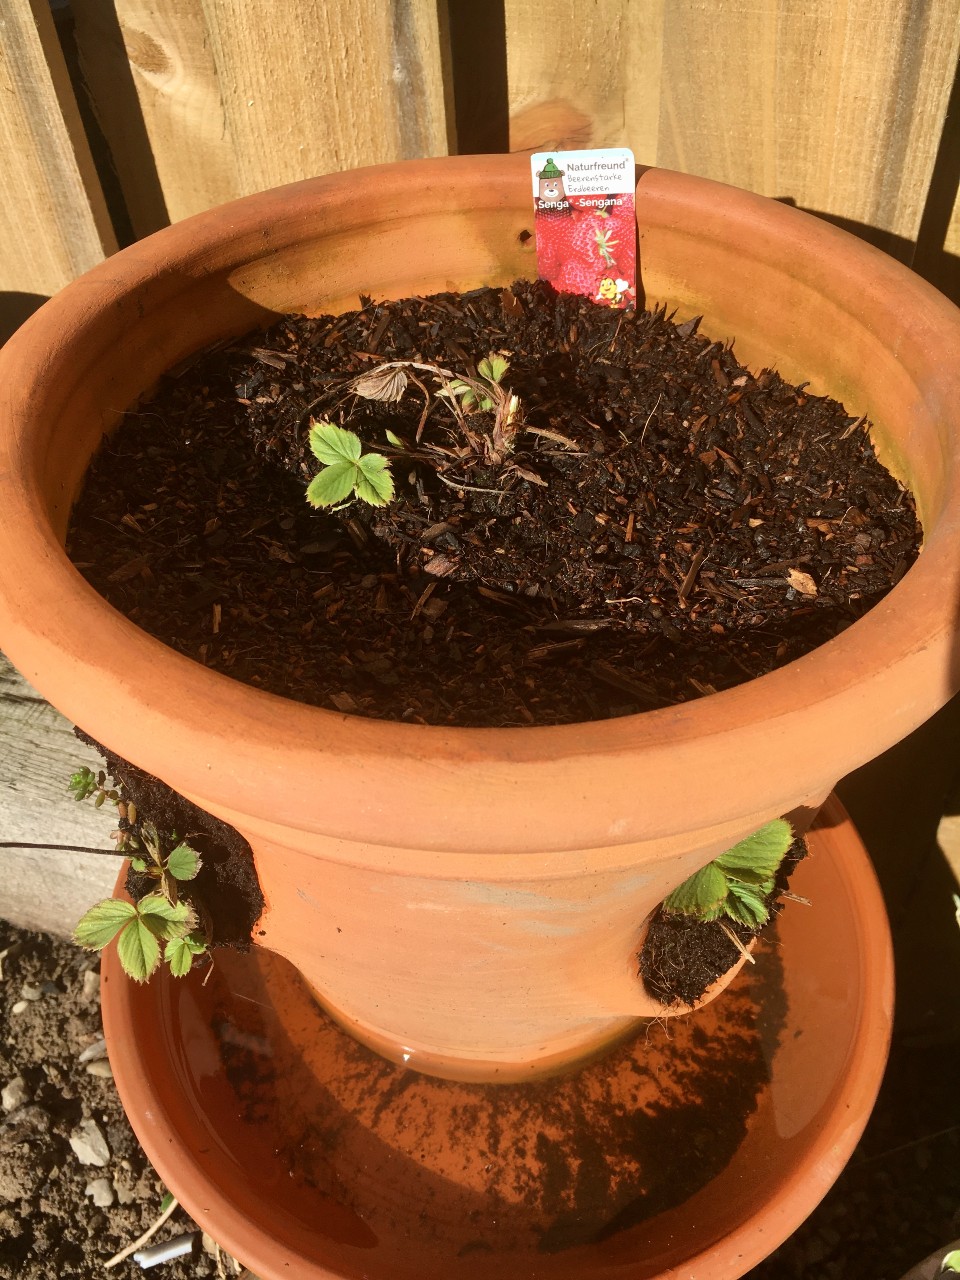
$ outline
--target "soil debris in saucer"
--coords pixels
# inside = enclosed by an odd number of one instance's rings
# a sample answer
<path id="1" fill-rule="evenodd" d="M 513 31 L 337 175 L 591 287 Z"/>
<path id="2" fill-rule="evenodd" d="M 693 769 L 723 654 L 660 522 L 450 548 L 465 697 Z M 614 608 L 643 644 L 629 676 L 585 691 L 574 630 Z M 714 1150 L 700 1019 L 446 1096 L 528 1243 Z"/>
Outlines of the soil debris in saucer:
<path id="1" fill-rule="evenodd" d="M 325 1235 L 365 1248 L 364 1272 L 372 1277 L 393 1275 L 414 1240 L 424 1274 L 456 1276 L 460 1260 L 478 1252 L 489 1256 L 493 1274 L 542 1274 L 536 1258 L 592 1245 L 653 1222 L 703 1189 L 737 1154 L 770 1080 L 769 1053 L 783 1030 L 782 974 L 779 951 L 771 947 L 748 979 L 732 988 L 728 998 L 666 1024 L 652 1022 L 603 1057 L 550 1078 L 522 1083 L 467 1083 L 438 1079 L 409 1067 L 392 1064 L 351 1038 L 322 1011 L 295 970 L 269 951 L 225 956 L 206 985 L 190 994 L 165 976 L 175 1040 L 186 1047 L 179 1069 L 190 1078 L 192 1045 L 210 1045 L 211 1029 L 222 1066 L 210 1079 L 203 1098 L 207 1119 L 230 1158 L 255 1162 L 265 1188 L 282 1188 L 284 1210 L 320 1239 Z"/>
<path id="2" fill-rule="evenodd" d="M 638 958 L 639 974 L 647 991 L 668 1006 L 696 1006 L 711 985 L 741 959 L 741 952 L 729 935 L 734 934 L 745 949 L 758 938 L 767 936 L 784 905 L 783 897 L 794 869 L 808 851 L 804 837 L 797 837 L 785 855 L 777 872 L 774 888 L 765 901 L 770 917 L 765 925 L 752 929 L 742 923 L 729 918 L 720 921 L 704 921 L 659 907 L 653 915 Z"/>
<path id="3" fill-rule="evenodd" d="M 132 411 L 96 457 L 69 530 L 69 554 L 98 591 L 144 629 L 197 661 L 263 689 L 341 712 L 426 723 L 489 726 L 572 723 L 630 714 L 700 697 L 766 673 L 837 635 L 887 593 L 915 559 L 921 535 L 910 498 L 876 461 L 865 424 L 835 402 L 738 365 L 731 347 L 700 334 L 696 320 L 676 326 L 662 313 L 613 313 L 537 282 L 365 305 L 341 316 L 287 317 L 265 332 L 201 353 L 164 379 L 154 399 Z M 471 378 L 491 351 L 508 359 L 503 387 L 520 397 L 523 421 L 509 449 L 495 439 L 490 412 L 468 414 L 466 436 L 426 373 L 396 402 L 374 402 L 352 394 L 352 380 L 391 361 L 429 362 Z M 337 514 L 315 513 L 304 500 L 306 483 L 318 468 L 307 447 L 310 419 L 342 422 L 392 463 L 397 501 L 379 510 L 356 501 Z"/>
<path id="4" fill-rule="evenodd" d="M 160 780 L 113 753 L 78 728 L 74 731 L 79 740 L 99 751 L 105 762 L 105 769 L 119 789 L 121 799 L 135 804 L 136 822 L 120 815 L 115 822 L 119 832 L 131 832 L 142 839 L 144 822 L 152 825 L 158 835 L 163 855 L 168 853 L 183 840 L 200 856 L 201 866 L 194 879 L 181 885 L 181 895 L 191 901 L 209 935 L 209 946 L 245 951 L 250 949 L 252 931 L 265 905 L 250 845 L 238 831 L 193 803 Z M 135 902 L 158 888 L 155 880 L 129 866 L 125 887 Z"/>

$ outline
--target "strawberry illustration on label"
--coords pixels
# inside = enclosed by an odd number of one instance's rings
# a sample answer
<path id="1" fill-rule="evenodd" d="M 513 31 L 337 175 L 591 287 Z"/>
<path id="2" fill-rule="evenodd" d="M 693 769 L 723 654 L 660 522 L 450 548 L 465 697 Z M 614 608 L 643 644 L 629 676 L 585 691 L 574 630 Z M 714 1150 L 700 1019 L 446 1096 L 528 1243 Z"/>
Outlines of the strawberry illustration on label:
<path id="1" fill-rule="evenodd" d="M 532 168 L 536 242 L 539 274 L 559 291 L 586 295 L 600 305 L 619 310 L 636 306 L 636 230 L 634 196 L 634 158 L 626 148 L 600 150 L 543 153 L 532 156 Z"/>

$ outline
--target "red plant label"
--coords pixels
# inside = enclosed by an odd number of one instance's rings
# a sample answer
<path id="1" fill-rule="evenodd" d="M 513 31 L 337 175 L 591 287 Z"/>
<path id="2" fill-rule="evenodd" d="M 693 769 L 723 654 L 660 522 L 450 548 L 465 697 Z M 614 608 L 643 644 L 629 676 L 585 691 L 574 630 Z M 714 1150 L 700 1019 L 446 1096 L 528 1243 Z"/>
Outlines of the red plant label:
<path id="1" fill-rule="evenodd" d="M 601 305 L 616 309 L 636 307 L 635 161 L 631 151 L 623 148 L 538 153 L 531 157 L 538 275 L 560 291 L 588 296 Z"/>

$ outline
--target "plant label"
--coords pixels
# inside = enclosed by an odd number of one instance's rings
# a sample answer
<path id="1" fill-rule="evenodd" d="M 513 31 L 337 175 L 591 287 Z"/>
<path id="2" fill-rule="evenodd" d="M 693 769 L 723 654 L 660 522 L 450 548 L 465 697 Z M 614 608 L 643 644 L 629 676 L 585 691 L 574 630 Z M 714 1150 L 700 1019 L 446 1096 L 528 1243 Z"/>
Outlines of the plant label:
<path id="1" fill-rule="evenodd" d="M 589 296 L 599 305 L 622 310 L 636 306 L 636 266 L 635 163 L 633 153 L 624 147 L 533 154 L 531 162 L 538 274 L 560 291 Z"/>

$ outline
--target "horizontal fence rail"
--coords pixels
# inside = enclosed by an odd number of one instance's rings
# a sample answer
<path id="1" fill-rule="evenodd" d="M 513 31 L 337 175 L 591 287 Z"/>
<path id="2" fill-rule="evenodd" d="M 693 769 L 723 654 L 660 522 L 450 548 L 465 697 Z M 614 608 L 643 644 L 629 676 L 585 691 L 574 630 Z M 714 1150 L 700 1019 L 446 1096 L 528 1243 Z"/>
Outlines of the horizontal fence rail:
<path id="1" fill-rule="evenodd" d="M 226 200 L 296 179 L 372 163 L 482 149 L 526 152 L 576 146 L 631 145 L 640 160 L 710 177 L 793 202 L 861 234 L 934 278 L 949 293 L 960 287 L 960 203 L 957 199 L 956 122 L 948 114 L 960 42 L 960 0 L 542 0 L 304 0 L 280 7 L 239 0 L 75 0 L 57 5 L 55 24 L 47 0 L 0 0 L 0 141 L 6 182 L 0 221 L 0 290 L 5 303 L 2 338 L 38 302 L 123 243 Z"/>

